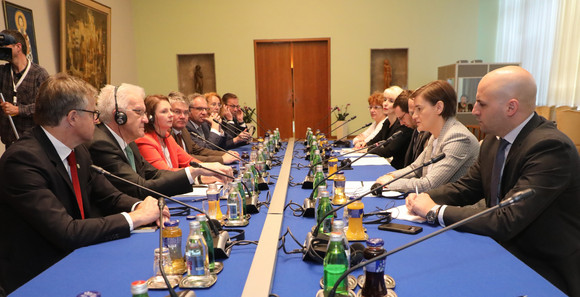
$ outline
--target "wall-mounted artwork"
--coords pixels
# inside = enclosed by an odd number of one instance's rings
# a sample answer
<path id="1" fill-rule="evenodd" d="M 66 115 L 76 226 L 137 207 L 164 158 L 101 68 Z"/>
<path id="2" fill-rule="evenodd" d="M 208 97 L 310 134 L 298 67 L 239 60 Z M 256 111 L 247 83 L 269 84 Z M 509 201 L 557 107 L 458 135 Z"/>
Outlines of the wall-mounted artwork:
<path id="1" fill-rule="evenodd" d="M 65 71 L 69 74 L 83 79 L 99 89 L 110 82 L 111 16 L 111 8 L 94 1 L 88 0 L 61 0 L 61 71 Z"/>
<path id="2" fill-rule="evenodd" d="M 5 21 L 6 28 L 12 30 L 17 30 L 22 33 L 27 43 L 26 45 L 28 49 L 27 58 L 35 63 L 39 63 L 35 34 L 35 30 L 32 10 L 3 0 L 3 2 Z"/>
<path id="3" fill-rule="evenodd" d="M 203 94 L 209 92 L 216 92 L 215 63 L 214 54 L 185 54 L 181 55 L 177 55 L 178 81 L 178 90 L 186 95 L 194 93 L 198 93 Z"/>
<path id="4" fill-rule="evenodd" d="M 405 90 L 408 86 L 408 49 L 404 48 L 400 49 L 371 49 L 371 80 L 370 93 L 377 91 L 383 92 L 387 88 L 394 85 L 399 86 Z"/>

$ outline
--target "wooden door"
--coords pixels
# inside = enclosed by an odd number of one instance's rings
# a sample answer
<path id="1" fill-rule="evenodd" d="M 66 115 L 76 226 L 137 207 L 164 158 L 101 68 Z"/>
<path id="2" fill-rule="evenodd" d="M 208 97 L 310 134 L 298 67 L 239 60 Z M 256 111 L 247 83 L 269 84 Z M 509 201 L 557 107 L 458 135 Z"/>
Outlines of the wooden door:
<path id="1" fill-rule="evenodd" d="M 308 126 L 314 130 L 319 129 L 326 134 L 331 129 L 326 129 L 330 124 L 331 117 L 328 116 L 330 108 L 330 65 L 329 40 L 320 40 L 322 41 L 293 42 L 294 90 L 294 114 L 296 137 L 302 138 Z"/>
<path id="2" fill-rule="evenodd" d="M 293 117 L 292 98 L 291 48 L 291 44 L 287 42 L 283 43 L 255 43 L 256 96 L 257 95 L 256 101 L 258 122 L 260 126 L 266 129 L 272 129 L 279 128 L 282 139 L 292 136 L 292 121 Z M 263 136 L 266 131 L 259 127 L 258 135 Z"/>
<path id="3" fill-rule="evenodd" d="M 297 137 L 302 137 L 307 127 L 323 129 L 330 124 L 330 117 L 324 119 L 328 114 L 330 107 L 330 68 L 329 39 L 307 39 L 303 40 L 255 40 L 256 93 L 258 122 L 266 129 L 280 128 L 281 138 L 294 137 L 294 129 Z M 260 130 L 260 136 L 264 131 Z"/>

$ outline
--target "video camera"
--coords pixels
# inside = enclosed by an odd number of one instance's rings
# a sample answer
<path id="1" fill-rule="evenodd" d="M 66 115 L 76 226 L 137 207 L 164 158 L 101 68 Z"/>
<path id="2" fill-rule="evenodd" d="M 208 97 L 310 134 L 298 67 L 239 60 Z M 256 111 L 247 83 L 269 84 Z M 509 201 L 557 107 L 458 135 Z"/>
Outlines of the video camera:
<path id="1" fill-rule="evenodd" d="M 12 59 L 12 50 L 9 48 L 4 48 L 4 46 L 17 43 L 14 37 L 10 35 L 8 35 L 4 33 L 0 33 L 0 60 L 2 60 L 10 62 Z"/>

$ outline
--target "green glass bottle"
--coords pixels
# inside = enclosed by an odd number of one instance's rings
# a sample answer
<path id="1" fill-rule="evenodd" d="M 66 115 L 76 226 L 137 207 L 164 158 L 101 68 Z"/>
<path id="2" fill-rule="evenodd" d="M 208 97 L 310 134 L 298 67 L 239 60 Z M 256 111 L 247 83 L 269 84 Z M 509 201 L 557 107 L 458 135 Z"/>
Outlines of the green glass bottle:
<path id="1" fill-rule="evenodd" d="M 210 229 L 208 223 L 207 218 L 205 214 L 197 214 L 196 216 L 196 220 L 200 222 L 202 234 L 206 242 L 208 253 L 208 257 L 210 273 L 214 273 L 215 265 L 215 256 L 214 251 L 213 240 Z"/>
<path id="2" fill-rule="evenodd" d="M 317 224 L 323 221 L 320 225 L 318 231 L 319 235 L 321 233 L 329 234 L 332 230 L 333 215 L 331 214 L 325 217 L 323 215 L 333 210 L 332 204 L 331 204 L 328 191 L 322 191 L 321 196 L 317 210 L 316 214 Z"/>
<path id="3" fill-rule="evenodd" d="M 323 186 L 327 187 L 326 181 L 323 181 L 325 178 L 323 171 L 323 166 L 321 165 L 316 165 L 316 171 L 314 175 L 314 179 L 313 184 L 314 187 L 319 186 Z M 314 191 L 313 197 L 318 197 L 319 195 L 317 187 Z"/>
<path id="4" fill-rule="evenodd" d="M 330 239 L 326 255 L 324 259 L 324 267 L 323 286 L 324 296 L 327 296 L 340 276 L 348 270 L 349 264 L 342 242 L 342 235 L 337 232 L 332 232 L 330 235 Z M 337 287 L 336 294 L 335 296 L 348 296 L 348 287 L 347 287 L 346 278 L 341 281 Z"/>
<path id="5" fill-rule="evenodd" d="M 247 213 L 246 206 L 246 192 L 242 184 L 242 179 L 243 178 L 239 177 L 234 180 L 238 183 L 238 192 L 240 193 L 242 209 L 243 209 L 243 213 L 245 214 Z"/>
<path id="6" fill-rule="evenodd" d="M 324 164 L 322 162 L 322 158 L 319 150 L 315 150 L 315 151 L 311 159 L 310 160 L 310 166 L 315 166 Z"/>

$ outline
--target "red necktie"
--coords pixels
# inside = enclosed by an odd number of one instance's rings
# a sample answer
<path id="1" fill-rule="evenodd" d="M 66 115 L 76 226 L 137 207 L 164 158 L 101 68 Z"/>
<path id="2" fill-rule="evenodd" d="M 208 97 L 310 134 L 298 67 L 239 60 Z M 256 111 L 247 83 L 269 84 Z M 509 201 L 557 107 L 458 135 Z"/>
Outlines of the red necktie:
<path id="1" fill-rule="evenodd" d="M 85 217 L 84 214 L 82 198 L 82 195 L 79 182 L 77 170 L 77 165 L 76 158 L 74 150 L 68 155 L 67 160 L 70 167 L 71 180 L 72 180 L 73 185 L 77 202 L 79 207 L 82 219 L 86 218 Z"/>

